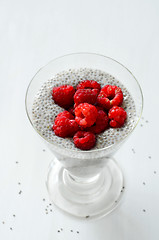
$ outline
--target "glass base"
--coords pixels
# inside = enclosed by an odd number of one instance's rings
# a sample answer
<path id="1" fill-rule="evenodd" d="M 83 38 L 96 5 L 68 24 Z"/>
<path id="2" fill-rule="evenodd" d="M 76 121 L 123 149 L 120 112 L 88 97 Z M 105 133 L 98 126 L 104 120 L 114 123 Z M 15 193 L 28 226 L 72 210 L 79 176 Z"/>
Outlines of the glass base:
<path id="1" fill-rule="evenodd" d="M 109 159 L 106 165 L 102 170 L 101 173 L 90 179 L 80 179 L 76 177 L 71 175 L 57 160 L 53 161 L 50 166 L 47 178 L 47 187 L 51 201 L 58 207 L 62 210 L 74 216 L 84 218 L 92 218 L 100 217 L 106 215 L 115 209 L 120 201 L 122 194 L 123 196 L 124 184 L 123 175 L 120 169 L 117 164 L 113 159 Z"/>

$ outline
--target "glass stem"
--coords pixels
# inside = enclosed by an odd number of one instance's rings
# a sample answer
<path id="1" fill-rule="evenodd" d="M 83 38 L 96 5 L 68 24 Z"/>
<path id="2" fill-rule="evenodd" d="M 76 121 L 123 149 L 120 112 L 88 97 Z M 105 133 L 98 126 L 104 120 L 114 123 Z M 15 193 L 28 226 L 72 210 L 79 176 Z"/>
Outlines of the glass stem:
<path id="1" fill-rule="evenodd" d="M 77 183 L 79 183 L 83 184 L 81 183 L 85 184 L 92 183 L 96 182 L 99 178 L 101 174 L 102 173 L 99 173 L 92 177 L 88 178 L 86 178 L 78 177 L 68 172 L 69 177 L 74 181 Z"/>

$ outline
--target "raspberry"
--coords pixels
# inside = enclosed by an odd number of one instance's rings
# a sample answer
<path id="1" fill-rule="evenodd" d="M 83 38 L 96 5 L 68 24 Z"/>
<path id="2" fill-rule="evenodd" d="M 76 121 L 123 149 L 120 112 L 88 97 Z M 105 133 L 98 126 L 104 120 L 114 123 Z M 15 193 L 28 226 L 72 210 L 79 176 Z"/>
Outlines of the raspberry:
<path id="1" fill-rule="evenodd" d="M 95 106 L 92 105 L 87 103 L 82 103 L 78 105 L 75 109 L 75 120 L 80 126 L 84 128 L 92 126 L 95 122 L 97 118 L 98 112 Z"/>
<path id="2" fill-rule="evenodd" d="M 77 107 L 80 103 L 84 103 L 95 104 L 97 99 L 98 93 L 99 95 L 99 90 L 97 89 L 80 89 L 78 90 L 77 90 L 74 96 L 75 107 Z"/>
<path id="3" fill-rule="evenodd" d="M 82 149 L 83 150 L 88 150 L 94 147 L 94 146 L 96 142 L 95 135 L 93 133 L 84 131 L 78 131 L 74 136 L 73 138 L 75 146 L 78 148 Z"/>
<path id="4" fill-rule="evenodd" d="M 102 109 L 103 108 L 97 107 L 96 107 L 98 111 L 98 115 L 96 121 L 93 126 L 88 129 L 88 131 L 95 133 L 93 134 L 98 134 L 106 130 L 108 127 L 109 126 L 108 121 L 109 119 L 107 115 Z"/>
<path id="5" fill-rule="evenodd" d="M 75 89 L 70 85 L 61 85 L 63 86 L 55 87 L 53 88 L 52 93 L 53 99 L 55 103 L 64 108 L 67 109 L 73 105 L 73 98 L 75 91 Z"/>
<path id="6" fill-rule="evenodd" d="M 69 137 L 73 136 L 79 129 L 79 127 L 78 125 L 74 119 L 73 115 L 70 113 L 66 111 L 61 112 L 63 113 L 59 113 L 54 122 L 53 129 L 53 130 L 57 136 L 65 138 L 65 137 Z"/>
<path id="7" fill-rule="evenodd" d="M 122 127 L 127 117 L 127 113 L 126 112 L 122 107 L 115 106 L 113 107 L 109 110 L 108 116 L 110 120 L 110 121 L 109 125 L 114 128 Z"/>
<path id="8" fill-rule="evenodd" d="M 76 88 L 77 90 L 80 89 L 98 89 L 100 92 L 101 87 L 100 84 L 93 80 L 85 80 L 83 81 L 82 81 L 78 84 Z"/>
<path id="9" fill-rule="evenodd" d="M 65 110 L 65 111 L 62 112 L 58 114 L 55 120 L 55 121 L 61 117 L 65 117 L 69 119 L 74 119 L 74 116 L 69 112 Z"/>
<path id="10" fill-rule="evenodd" d="M 121 88 L 117 87 L 118 86 L 107 85 L 103 87 L 100 92 L 97 98 L 97 102 L 99 106 L 101 106 L 106 109 L 109 109 L 114 106 L 120 106 L 122 104 L 123 98 L 123 94 Z"/>

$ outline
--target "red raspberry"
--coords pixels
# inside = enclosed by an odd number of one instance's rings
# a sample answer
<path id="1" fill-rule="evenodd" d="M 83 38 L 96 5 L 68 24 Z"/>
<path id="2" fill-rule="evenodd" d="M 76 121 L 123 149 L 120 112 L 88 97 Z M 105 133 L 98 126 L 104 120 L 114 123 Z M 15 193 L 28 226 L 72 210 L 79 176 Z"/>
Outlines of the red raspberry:
<path id="1" fill-rule="evenodd" d="M 88 129 L 88 131 L 95 133 L 93 134 L 98 134 L 104 131 L 108 128 L 109 124 L 108 123 L 109 119 L 107 115 L 102 109 L 103 108 L 97 107 L 96 107 L 98 111 L 98 115 L 96 121 L 93 126 Z"/>
<path id="2" fill-rule="evenodd" d="M 109 110 L 108 116 L 110 120 L 110 121 L 109 125 L 114 128 L 117 128 L 122 127 L 127 117 L 127 113 L 126 112 L 122 107 L 115 106 L 113 107 Z"/>
<path id="3" fill-rule="evenodd" d="M 65 111 L 61 113 L 59 113 L 54 122 L 53 129 L 53 130 L 57 136 L 65 138 L 66 137 L 70 137 L 74 135 L 79 129 L 79 127 L 75 120 L 74 119 L 73 115 L 70 113 L 66 111 Z"/>
<path id="4" fill-rule="evenodd" d="M 73 98 L 75 91 L 75 89 L 70 85 L 61 85 L 63 86 L 55 87 L 53 88 L 52 93 L 53 99 L 55 103 L 64 108 L 67 109 L 73 105 Z"/>
<path id="5" fill-rule="evenodd" d="M 98 93 L 99 95 L 99 90 L 97 89 L 80 89 L 78 90 L 77 90 L 74 96 L 75 107 L 77 107 L 80 103 L 84 103 L 95 104 L 97 99 Z"/>
<path id="6" fill-rule="evenodd" d="M 95 122 L 97 118 L 98 112 L 95 106 L 92 105 L 87 103 L 82 103 L 78 105 L 75 109 L 75 120 L 80 126 L 84 128 L 92 126 Z"/>
<path id="7" fill-rule="evenodd" d="M 114 106 L 120 106 L 122 104 L 123 98 L 123 94 L 121 88 L 117 87 L 118 86 L 107 85 L 103 87 L 100 92 L 97 98 L 97 102 L 99 106 L 101 106 L 106 109 L 109 109 Z"/>
<path id="8" fill-rule="evenodd" d="M 78 148 L 82 149 L 83 150 L 88 150 L 94 147 L 94 146 L 96 142 L 95 135 L 93 133 L 84 131 L 78 131 L 74 136 L 73 138 L 75 146 Z"/>
<path id="9" fill-rule="evenodd" d="M 62 112 L 58 114 L 55 120 L 55 121 L 60 118 L 63 117 L 65 117 L 69 119 L 74 119 L 74 116 L 69 112 L 65 110 L 65 111 Z"/>
<path id="10" fill-rule="evenodd" d="M 100 91 L 101 88 L 100 84 L 93 80 L 84 80 L 82 81 L 78 84 L 76 88 L 77 90 L 80 89 L 98 89 Z"/>

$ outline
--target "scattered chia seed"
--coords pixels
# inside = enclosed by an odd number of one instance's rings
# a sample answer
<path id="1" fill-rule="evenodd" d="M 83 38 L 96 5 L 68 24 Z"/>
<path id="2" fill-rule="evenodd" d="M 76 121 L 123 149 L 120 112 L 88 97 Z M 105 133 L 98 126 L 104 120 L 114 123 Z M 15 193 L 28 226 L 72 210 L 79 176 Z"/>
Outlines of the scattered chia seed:
<path id="1" fill-rule="evenodd" d="M 11 228 L 10 226 L 10 230 L 14 230 Z"/>
<path id="2" fill-rule="evenodd" d="M 23 192 L 20 190 L 19 193 L 19 195 Z"/>
<path id="3" fill-rule="evenodd" d="M 143 185 L 146 185 L 145 181 L 144 183 L 143 181 Z"/>
<path id="4" fill-rule="evenodd" d="M 73 232 L 73 230 L 69 230 L 72 232 Z"/>
<path id="5" fill-rule="evenodd" d="M 43 149 L 43 153 L 44 152 L 47 150 Z"/>
<path id="6" fill-rule="evenodd" d="M 89 215 L 85 217 L 87 218 L 91 217 L 89 216 Z"/>
<path id="7" fill-rule="evenodd" d="M 43 200 L 44 201 L 45 201 L 44 197 Z"/>
<path id="8" fill-rule="evenodd" d="M 145 208 L 144 210 L 143 208 L 143 212 L 146 212 Z"/>
<path id="9" fill-rule="evenodd" d="M 17 164 L 20 162 L 16 161 L 16 165 Z"/>
<path id="10" fill-rule="evenodd" d="M 79 231 L 76 232 L 79 234 Z"/>
<path id="11" fill-rule="evenodd" d="M 147 157 L 150 159 L 151 159 L 151 156 Z"/>
<path id="12" fill-rule="evenodd" d="M 154 171 L 154 174 L 156 174 L 156 171 Z"/>
<path id="13" fill-rule="evenodd" d="M 13 217 L 16 217 L 14 214 Z"/>
<path id="14" fill-rule="evenodd" d="M 56 231 L 59 233 L 60 231 L 61 230 Z"/>
<path id="15" fill-rule="evenodd" d="M 4 220 L 2 223 L 3 224 L 5 224 Z"/>

